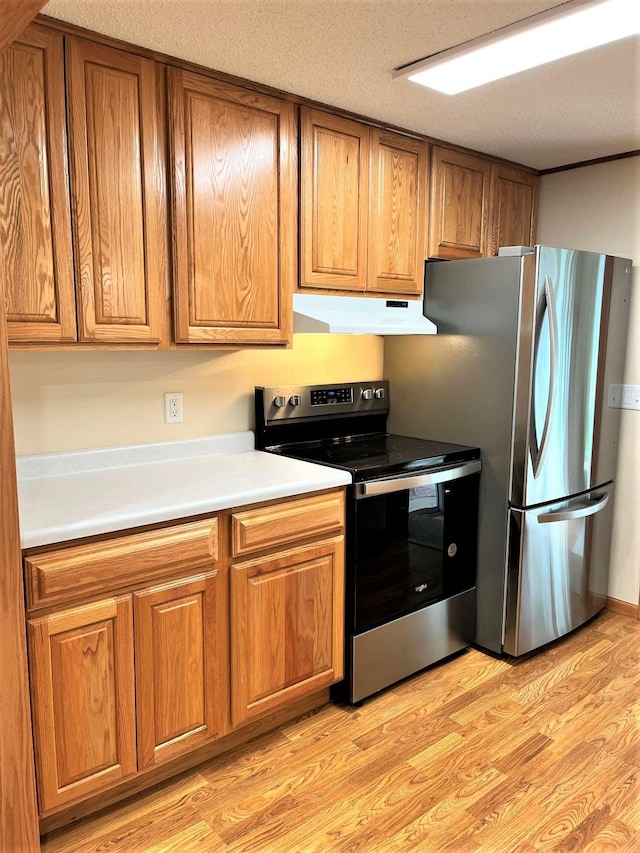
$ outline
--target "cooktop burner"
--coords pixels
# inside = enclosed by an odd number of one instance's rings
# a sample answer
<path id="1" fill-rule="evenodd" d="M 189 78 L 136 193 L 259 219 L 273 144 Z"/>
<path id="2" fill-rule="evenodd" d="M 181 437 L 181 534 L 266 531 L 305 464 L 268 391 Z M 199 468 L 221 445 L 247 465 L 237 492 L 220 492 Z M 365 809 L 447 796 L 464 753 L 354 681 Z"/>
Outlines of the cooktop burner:
<path id="1" fill-rule="evenodd" d="M 369 479 L 408 474 L 414 471 L 424 471 L 434 467 L 479 457 L 479 451 L 460 445 L 384 433 L 366 435 L 346 436 L 318 441 L 300 442 L 264 448 L 289 457 L 347 470 L 352 473 L 354 482 L 362 482 Z"/>
<path id="2" fill-rule="evenodd" d="M 410 474 L 479 458 L 480 450 L 449 443 L 391 434 L 385 429 L 389 408 L 389 387 L 385 380 L 370 382 L 344 383 L 335 385 L 259 387 L 255 388 L 256 447 L 293 458 L 338 468 L 350 472 L 355 483 Z"/>

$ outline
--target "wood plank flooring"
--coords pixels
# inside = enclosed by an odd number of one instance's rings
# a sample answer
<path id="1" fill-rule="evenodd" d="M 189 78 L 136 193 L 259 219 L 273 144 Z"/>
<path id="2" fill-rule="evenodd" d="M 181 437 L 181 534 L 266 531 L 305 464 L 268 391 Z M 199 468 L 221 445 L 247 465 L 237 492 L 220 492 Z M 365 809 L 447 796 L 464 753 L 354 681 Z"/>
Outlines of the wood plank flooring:
<path id="1" fill-rule="evenodd" d="M 498 660 L 472 649 L 366 701 L 361 708 L 331 705 L 258 739 L 230 755 L 218 757 L 173 781 L 43 839 L 44 853 L 87 853 L 91 851 L 241 853 L 392 853 L 411 850 L 438 853 L 604 853 L 640 851 L 640 621 L 606 611 L 589 624 L 534 656 L 516 660 Z"/>

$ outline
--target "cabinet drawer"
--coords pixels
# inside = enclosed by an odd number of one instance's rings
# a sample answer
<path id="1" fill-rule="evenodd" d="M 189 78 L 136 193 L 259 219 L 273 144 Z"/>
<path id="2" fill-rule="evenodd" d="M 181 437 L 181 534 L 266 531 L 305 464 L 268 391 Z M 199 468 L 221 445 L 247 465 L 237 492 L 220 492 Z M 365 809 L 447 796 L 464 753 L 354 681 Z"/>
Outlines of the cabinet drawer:
<path id="1" fill-rule="evenodd" d="M 31 609 L 76 599 L 142 581 L 147 582 L 170 572 L 214 565 L 218 559 L 219 538 L 218 519 L 214 518 L 62 549 L 31 555 L 25 559 L 27 606 Z"/>
<path id="2" fill-rule="evenodd" d="M 319 536 L 342 529 L 344 525 L 344 498 L 343 491 L 311 496 L 232 514 L 232 552 L 234 557 L 243 556 L 305 538 Z"/>

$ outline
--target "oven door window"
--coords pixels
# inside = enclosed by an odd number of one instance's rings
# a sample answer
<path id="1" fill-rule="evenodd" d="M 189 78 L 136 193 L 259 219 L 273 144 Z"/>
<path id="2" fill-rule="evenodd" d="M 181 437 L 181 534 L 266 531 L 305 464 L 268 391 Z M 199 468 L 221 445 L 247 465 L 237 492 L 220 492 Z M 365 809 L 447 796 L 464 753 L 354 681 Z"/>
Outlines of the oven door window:
<path id="1" fill-rule="evenodd" d="M 355 632 L 359 633 L 469 588 L 475 584 L 478 475 L 472 475 L 453 482 L 360 499 L 355 504 Z"/>

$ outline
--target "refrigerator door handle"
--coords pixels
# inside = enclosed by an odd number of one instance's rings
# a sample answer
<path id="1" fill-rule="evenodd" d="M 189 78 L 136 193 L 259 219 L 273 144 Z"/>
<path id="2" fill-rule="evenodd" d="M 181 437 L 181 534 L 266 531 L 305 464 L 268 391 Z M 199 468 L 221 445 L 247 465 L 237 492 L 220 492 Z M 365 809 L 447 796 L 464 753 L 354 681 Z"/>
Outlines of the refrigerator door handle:
<path id="1" fill-rule="evenodd" d="M 535 393 L 532 394 L 529 435 L 530 439 L 530 452 L 533 470 L 533 476 L 537 477 L 544 458 L 548 444 L 548 434 L 554 391 L 558 342 L 557 321 L 555 306 L 555 298 L 552 283 L 550 277 L 546 276 L 544 282 L 544 288 L 539 301 L 536 322 L 536 335 L 534 353 L 534 366 L 533 375 L 535 383 L 536 367 L 542 323 L 546 312 L 549 318 L 550 342 L 550 377 L 546 411 L 540 443 L 537 441 L 536 425 Z"/>
<path id="2" fill-rule="evenodd" d="M 541 514 L 537 518 L 538 524 L 560 522 L 581 518 L 598 513 L 604 509 L 608 503 L 609 499 L 609 493 L 595 495 L 593 499 L 576 501 L 572 508 L 555 512 Z"/>

